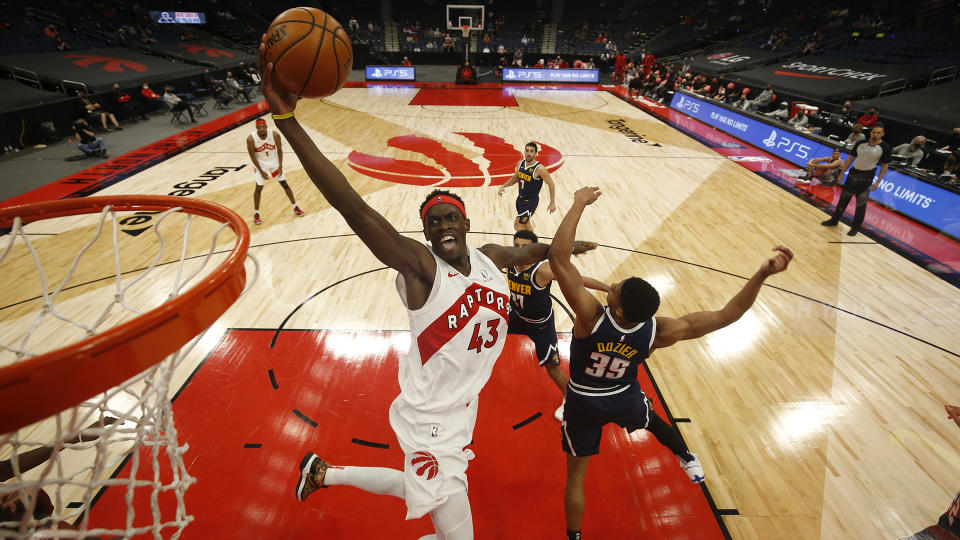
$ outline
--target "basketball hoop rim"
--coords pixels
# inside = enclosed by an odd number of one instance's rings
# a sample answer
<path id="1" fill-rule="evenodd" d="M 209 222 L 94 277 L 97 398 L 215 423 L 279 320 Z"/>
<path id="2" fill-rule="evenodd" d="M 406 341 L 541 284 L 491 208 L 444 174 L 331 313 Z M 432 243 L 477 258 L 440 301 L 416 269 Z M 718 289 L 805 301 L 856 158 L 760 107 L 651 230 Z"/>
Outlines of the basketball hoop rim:
<path id="1" fill-rule="evenodd" d="M 462 32 L 462 34 L 464 38 L 468 38 L 471 30 L 472 28 L 468 25 L 461 25 L 460 28 Z"/>
<path id="2" fill-rule="evenodd" d="M 19 216 L 24 224 L 47 219 L 100 212 L 108 205 L 119 211 L 163 211 L 180 207 L 187 213 L 227 223 L 238 238 L 229 256 L 207 275 L 178 296 L 131 320 L 98 334 L 49 352 L 0 368 L 0 434 L 8 433 L 58 413 L 121 383 L 161 361 L 211 325 L 232 305 L 244 290 L 246 279 L 244 265 L 250 241 L 249 230 L 242 218 L 230 209 L 208 201 L 170 196 L 127 195 L 69 199 L 0 208 L 0 228 L 12 227 L 15 217 Z"/>

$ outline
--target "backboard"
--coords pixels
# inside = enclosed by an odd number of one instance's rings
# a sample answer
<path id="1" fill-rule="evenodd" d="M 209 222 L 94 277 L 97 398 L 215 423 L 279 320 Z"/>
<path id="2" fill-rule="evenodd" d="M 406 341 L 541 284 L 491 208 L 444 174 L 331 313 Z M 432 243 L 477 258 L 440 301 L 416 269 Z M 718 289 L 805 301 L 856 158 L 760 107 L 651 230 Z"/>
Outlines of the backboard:
<path id="1" fill-rule="evenodd" d="M 463 25 L 469 25 L 471 30 L 478 31 L 483 29 L 484 21 L 484 6 L 480 5 L 447 4 L 446 6 L 446 26 L 447 30 L 460 30 Z"/>

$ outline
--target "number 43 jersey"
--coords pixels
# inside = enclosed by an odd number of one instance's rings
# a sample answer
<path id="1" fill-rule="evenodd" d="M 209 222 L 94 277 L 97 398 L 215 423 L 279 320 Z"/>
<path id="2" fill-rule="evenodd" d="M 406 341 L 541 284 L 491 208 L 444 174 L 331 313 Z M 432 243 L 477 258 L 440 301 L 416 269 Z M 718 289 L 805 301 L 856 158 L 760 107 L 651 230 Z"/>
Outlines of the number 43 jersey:
<path id="1" fill-rule="evenodd" d="M 441 412 L 465 406 L 476 398 L 488 379 L 505 343 L 509 309 L 509 290 L 502 272 L 489 258 L 473 247 L 468 247 L 472 273 L 467 277 L 431 252 L 435 259 L 437 268 L 432 289 L 426 302 L 419 310 L 408 310 L 411 338 L 409 354 L 399 360 L 399 381 L 401 393 L 398 399 L 420 412 Z M 401 298 L 406 306 L 405 285 L 402 276 L 398 275 L 396 282 Z"/>
<path id="2" fill-rule="evenodd" d="M 605 307 L 602 315 L 589 336 L 582 338 L 572 337 L 570 353 L 570 390 L 585 395 L 609 395 L 626 390 L 631 383 L 636 383 L 638 365 L 649 356 L 649 351 L 656 333 L 656 319 L 652 318 L 632 328 L 626 329 L 619 326 L 610 314 L 609 307 Z"/>

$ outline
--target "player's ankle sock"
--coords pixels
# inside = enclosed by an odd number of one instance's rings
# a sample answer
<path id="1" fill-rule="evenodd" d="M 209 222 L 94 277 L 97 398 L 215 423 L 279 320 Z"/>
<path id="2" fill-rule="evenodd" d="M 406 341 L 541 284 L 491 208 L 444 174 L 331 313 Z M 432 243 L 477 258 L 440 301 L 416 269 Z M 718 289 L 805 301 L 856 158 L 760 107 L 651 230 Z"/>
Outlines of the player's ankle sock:
<path id="1" fill-rule="evenodd" d="M 566 530 L 567 536 L 567 540 L 581 540 L 581 532 L 580 530 L 574 531 L 568 529 Z"/>

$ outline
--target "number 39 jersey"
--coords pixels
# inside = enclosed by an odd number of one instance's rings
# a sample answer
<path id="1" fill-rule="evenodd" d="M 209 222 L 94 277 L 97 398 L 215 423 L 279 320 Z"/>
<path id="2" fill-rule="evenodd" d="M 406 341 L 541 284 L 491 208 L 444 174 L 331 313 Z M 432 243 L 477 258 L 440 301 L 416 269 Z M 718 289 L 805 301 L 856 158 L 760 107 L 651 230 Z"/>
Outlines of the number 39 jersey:
<path id="1" fill-rule="evenodd" d="M 589 336 L 582 338 L 572 337 L 570 353 L 570 389 L 578 393 L 591 395 L 616 393 L 625 390 L 629 384 L 636 382 L 638 365 L 649 356 L 649 351 L 656 333 L 656 319 L 652 318 L 630 329 L 621 328 L 613 319 L 607 306 Z"/>
<path id="2" fill-rule="evenodd" d="M 501 270 L 476 248 L 468 247 L 472 271 L 467 277 L 434 254 L 437 268 L 432 289 L 425 304 L 418 310 L 408 310 L 411 338 L 409 353 L 399 361 L 400 401 L 421 412 L 441 412 L 465 406 L 476 398 L 488 379 L 505 343 L 509 309 L 509 291 Z M 398 274 L 396 284 L 402 300 L 406 304 L 404 279 Z"/>

